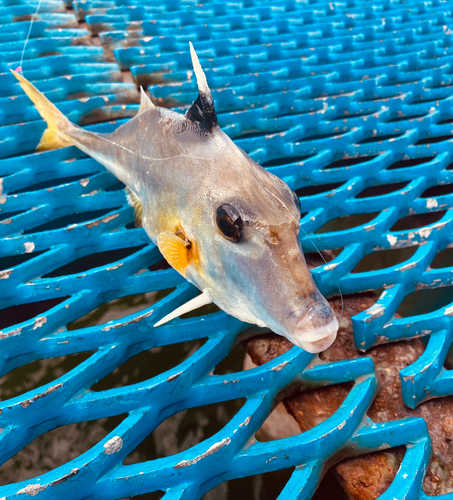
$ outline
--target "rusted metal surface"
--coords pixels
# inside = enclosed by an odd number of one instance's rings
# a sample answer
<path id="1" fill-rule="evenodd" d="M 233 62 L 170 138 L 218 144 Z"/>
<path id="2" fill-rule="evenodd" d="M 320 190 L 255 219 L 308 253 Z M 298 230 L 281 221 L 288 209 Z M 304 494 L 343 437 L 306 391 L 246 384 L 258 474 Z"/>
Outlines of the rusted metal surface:
<path id="1" fill-rule="evenodd" d="M 426 349 L 421 338 L 378 346 L 371 349 L 365 353 L 355 349 L 351 317 L 371 307 L 378 299 L 373 292 L 361 294 L 355 294 L 344 297 L 344 309 L 340 322 L 340 328 L 337 340 L 330 348 L 319 356 L 322 361 L 331 362 L 368 356 L 372 358 L 375 365 L 380 387 L 379 392 L 368 412 L 368 416 L 376 423 L 380 423 L 411 417 L 423 417 L 427 423 L 433 444 L 433 454 L 424 483 L 424 492 L 432 496 L 453 492 L 453 446 L 452 442 L 453 422 L 453 397 L 446 397 L 425 402 L 415 409 L 411 409 L 404 405 L 401 395 L 400 370 L 416 361 Z M 404 446 L 389 450 L 381 451 L 354 458 L 345 459 L 334 466 L 335 473 L 343 488 L 352 500 L 374 500 L 386 490 L 393 480 L 398 470 L 405 451 Z M 284 400 L 288 412 L 293 415 L 302 431 L 311 429 L 334 414 L 346 397 L 352 385 L 348 383 L 298 392 Z M 287 339 L 274 334 L 258 336 L 244 342 L 244 347 L 256 365 L 262 365 L 283 354 L 293 347 Z M 329 301 L 339 318 L 341 313 L 341 298 L 335 297 Z"/>

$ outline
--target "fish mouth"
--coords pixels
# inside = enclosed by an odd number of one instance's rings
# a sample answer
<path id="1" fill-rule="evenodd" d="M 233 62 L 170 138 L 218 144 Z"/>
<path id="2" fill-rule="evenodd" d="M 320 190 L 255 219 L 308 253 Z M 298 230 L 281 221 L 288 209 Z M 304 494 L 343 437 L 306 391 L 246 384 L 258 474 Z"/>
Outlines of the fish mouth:
<path id="1" fill-rule="evenodd" d="M 313 353 L 318 353 L 323 351 L 330 347 L 335 340 L 339 326 L 338 321 L 334 314 L 332 309 L 327 305 L 323 303 L 318 303 L 310 308 L 310 309 L 298 323 L 290 336 L 290 340 L 296 345 L 308 352 Z"/>

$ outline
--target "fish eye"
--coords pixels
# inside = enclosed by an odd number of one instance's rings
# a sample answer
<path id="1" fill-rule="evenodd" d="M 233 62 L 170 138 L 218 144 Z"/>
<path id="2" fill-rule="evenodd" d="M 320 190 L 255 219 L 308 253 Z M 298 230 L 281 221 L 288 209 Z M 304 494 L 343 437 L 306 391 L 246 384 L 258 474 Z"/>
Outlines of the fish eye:
<path id="1" fill-rule="evenodd" d="M 216 215 L 216 222 L 219 230 L 224 237 L 233 242 L 237 243 L 242 239 L 244 224 L 238 210 L 233 206 L 229 204 L 224 204 L 217 208 Z"/>
<path id="2" fill-rule="evenodd" d="M 293 197 L 294 197 L 294 201 L 297 207 L 299 212 L 301 212 L 301 205 L 300 200 L 296 192 L 292 191 Z"/>

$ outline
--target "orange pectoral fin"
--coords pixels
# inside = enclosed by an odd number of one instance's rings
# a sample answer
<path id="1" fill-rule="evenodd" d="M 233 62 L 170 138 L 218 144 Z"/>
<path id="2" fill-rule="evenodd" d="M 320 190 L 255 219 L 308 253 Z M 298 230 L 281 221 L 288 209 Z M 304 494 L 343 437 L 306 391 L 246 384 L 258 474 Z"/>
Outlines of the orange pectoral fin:
<path id="1" fill-rule="evenodd" d="M 185 277 L 186 273 L 186 269 L 191 260 L 191 247 L 190 242 L 185 241 L 175 234 L 168 232 L 163 232 L 159 234 L 157 243 L 160 251 L 169 264 L 181 274 Z"/>

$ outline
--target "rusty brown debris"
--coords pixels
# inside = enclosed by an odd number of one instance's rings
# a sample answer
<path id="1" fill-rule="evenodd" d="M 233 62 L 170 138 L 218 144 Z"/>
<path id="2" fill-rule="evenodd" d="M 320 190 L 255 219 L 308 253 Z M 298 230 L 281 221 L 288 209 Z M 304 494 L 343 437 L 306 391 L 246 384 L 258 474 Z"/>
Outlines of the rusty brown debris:
<path id="1" fill-rule="evenodd" d="M 337 340 L 329 349 L 320 355 L 321 360 L 330 362 L 367 356 L 371 357 L 375 365 L 380 389 L 367 414 L 374 422 L 378 423 L 410 417 L 423 417 L 426 421 L 433 444 L 433 454 L 423 486 L 425 493 L 433 496 L 453 492 L 453 397 L 446 397 L 425 402 L 413 410 L 404 405 L 401 395 L 399 371 L 417 360 L 425 349 L 422 339 L 416 339 L 377 346 L 364 353 L 357 350 L 354 345 L 351 317 L 372 306 L 377 298 L 373 292 L 346 296 L 344 300 L 344 309 Z M 404 455 L 405 447 L 400 447 L 344 460 L 334 466 L 335 475 L 351 500 L 374 500 L 385 491 L 394 479 Z M 332 415 L 339 407 L 352 387 L 351 383 L 298 392 L 284 401 L 287 410 L 296 420 L 302 432 L 312 428 Z M 268 334 L 255 337 L 244 342 L 244 347 L 256 365 L 261 365 L 286 352 L 293 346 L 287 339 L 274 334 Z M 329 301 L 339 317 L 342 303 L 338 297 Z"/>

